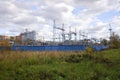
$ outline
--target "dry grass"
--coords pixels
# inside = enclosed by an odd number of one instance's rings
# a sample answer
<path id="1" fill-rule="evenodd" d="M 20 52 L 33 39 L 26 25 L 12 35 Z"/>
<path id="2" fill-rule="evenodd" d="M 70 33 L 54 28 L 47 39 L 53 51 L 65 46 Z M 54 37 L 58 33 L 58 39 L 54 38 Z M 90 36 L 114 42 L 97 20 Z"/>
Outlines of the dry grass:
<path id="1" fill-rule="evenodd" d="M 0 52 L 0 61 L 3 60 L 16 60 L 24 58 L 31 58 L 35 57 L 42 58 L 49 58 L 47 57 L 53 58 L 57 58 L 63 56 L 68 56 L 74 54 L 75 55 L 79 54 L 80 55 L 86 54 L 83 52 L 76 52 L 68 51 L 70 52 L 58 51 L 2 51 L 4 52 Z"/>

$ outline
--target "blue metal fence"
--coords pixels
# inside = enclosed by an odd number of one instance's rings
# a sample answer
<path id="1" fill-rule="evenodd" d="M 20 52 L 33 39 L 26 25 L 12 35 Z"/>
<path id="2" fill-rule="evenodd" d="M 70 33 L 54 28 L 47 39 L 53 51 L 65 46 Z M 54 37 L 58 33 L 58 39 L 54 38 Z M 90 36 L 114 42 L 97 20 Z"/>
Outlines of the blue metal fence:
<path id="1" fill-rule="evenodd" d="M 62 45 L 58 46 L 11 46 L 11 50 L 15 50 L 28 51 L 81 51 L 86 50 L 86 47 L 88 46 L 82 45 Z M 108 46 L 93 46 L 91 47 L 98 51 L 108 48 Z"/>
<path id="2" fill-rule="evenodd" d="M 91 47 L 97 51 L 103 50 L 109 48 L 109 46 L 107 46 L 101 45 L 103 46 L 99 45 L 101 46 L 95 46 L 95 45 Z"/>

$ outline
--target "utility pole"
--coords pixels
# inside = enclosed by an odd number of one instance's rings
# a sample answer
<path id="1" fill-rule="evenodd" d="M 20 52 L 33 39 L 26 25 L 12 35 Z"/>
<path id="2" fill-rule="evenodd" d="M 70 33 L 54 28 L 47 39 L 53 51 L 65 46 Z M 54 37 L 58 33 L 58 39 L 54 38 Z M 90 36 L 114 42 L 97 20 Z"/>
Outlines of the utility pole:
<path id="1" fill-rule="evenodd" d="M 79 39 L 81 42 L 82 38 L 81 29 L 79 32 Z"/>
<path id="2" fill-rule="evenodd" d="M 69 26 L 69 40 L 71 40 L 71 26 Z"/>
<path id="3" fill-rule="evenodd" d="M 55 30 L 56 24 L 54 19 L 53 21 L 53 42 L 55 42 L 55 32 L 56 34 Z"/>
<path id="4" fill-rule="evenodd" d="M 77 32 L 75 27 L 75 34 L 74 32 L 75 38 L 75 43 L 77 40 Z"/>
<path id="5" fill-rule="evenodd" d="M 62 42 L 66 41 L 65 40 L 65 35 L 64 30 L 65 32 L 64 25 L 63 23 L 62 26 Z"/>

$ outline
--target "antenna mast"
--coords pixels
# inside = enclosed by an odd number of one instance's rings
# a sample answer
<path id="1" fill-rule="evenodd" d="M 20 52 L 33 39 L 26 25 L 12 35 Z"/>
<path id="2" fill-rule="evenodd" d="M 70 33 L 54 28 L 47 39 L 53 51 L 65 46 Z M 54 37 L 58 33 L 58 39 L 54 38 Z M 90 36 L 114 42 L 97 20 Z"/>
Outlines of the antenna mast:
<path id="1" fill-rule="evenodd" d="M 110 29 L 109 27 L 110 35 L 111 37 L 112 31 L 111 24 L 109 24 Z"/>
<path id="2" fill-rule="evenodd" d="M 111 39 L 112 31 L 111 24 L 109 24 L 110 29 L 109 27 L 110 35 L 109 37 L 110 41 L 110 45 L 111 43 Z"/>

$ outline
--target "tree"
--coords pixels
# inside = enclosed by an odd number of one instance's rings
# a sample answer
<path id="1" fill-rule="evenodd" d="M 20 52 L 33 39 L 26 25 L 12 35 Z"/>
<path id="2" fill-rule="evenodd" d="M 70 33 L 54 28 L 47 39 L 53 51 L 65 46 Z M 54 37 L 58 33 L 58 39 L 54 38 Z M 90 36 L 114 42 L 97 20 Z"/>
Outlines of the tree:
<path id="1" fill-rule="evenodd" d="M 108 40 L 104 39 L 102 39 L 101 42 L 102 45 L 108 45 Z"/>
<path id="2" fill-rule="evenodd" d="M 109 41 L 110 47 L 111 48 L 120 48 L 120 37 L 116 34 L 113 32 L 110 37 L 110 43 Z"/>

